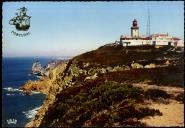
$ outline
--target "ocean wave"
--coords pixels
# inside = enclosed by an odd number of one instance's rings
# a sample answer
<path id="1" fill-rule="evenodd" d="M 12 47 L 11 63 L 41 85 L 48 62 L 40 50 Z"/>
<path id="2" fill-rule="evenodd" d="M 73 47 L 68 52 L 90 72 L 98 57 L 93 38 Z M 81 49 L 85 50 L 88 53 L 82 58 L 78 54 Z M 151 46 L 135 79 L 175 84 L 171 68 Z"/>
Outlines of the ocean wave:
<path id="1" fill-rule="evenodd" d="M 28 93 L 28 95 L 30 95 L 41 94 L 41 92 L 36 91 L 32 91 Z M 27 95 L 26 93 L 22 93 L 23 95 Z"/>
<path id="2" fill-rule="evenodd" d="M 33 76 L 33 74 L 31 73 L 26 74 L 29 76 Z"/>
<path id="3" fill-rule="evenodd" d="M 24 91 L 17 88 L 7 87 L 8 88 L 3 88 L 4 90 L 12 92 L 20 92 Z"/>
<path id="4" fill-rule="evenodd" d="M 21 92 L 24 92 L 23 90 L 16 88 L 8 87 L 6 88 L 2 88 L 5 90 L 9 92 L 20 92 L 22 93 L 20 94 L 25 94 Z M 41 92 L 36 91 L 32 91 L 31 90 L 30 95 L 36 94 L 40 94 Z"/>
<path id="5" fill-rule="evenodd" d="M 41 107 L 42 106 L 38 107 L 37 107 L 31 110 L 21 112 L 24 114 L 25 114 L 26 118 L 30 118 L 28 119 L 34 118 L 38 111 Z"/>
<path id="6" fill-rule="evenodd" d="M 42 92 L 35 91 L 31 91 L 31 94 L 40 94 Z"/>
<path id="7" fill-rule="evenodd" d="M 8 93 L 5 95 L 10 96 L 14 96 L 16 94 L 10 94 Z"/>

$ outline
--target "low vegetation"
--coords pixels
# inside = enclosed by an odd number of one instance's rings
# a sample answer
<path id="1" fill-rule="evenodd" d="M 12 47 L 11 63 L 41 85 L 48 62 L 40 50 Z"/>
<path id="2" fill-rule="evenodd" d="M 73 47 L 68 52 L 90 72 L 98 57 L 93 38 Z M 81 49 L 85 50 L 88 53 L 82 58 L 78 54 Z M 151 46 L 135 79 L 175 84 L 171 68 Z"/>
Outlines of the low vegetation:
<path id="1" fill-rule="evenodd" d="M 162 90 L 158 89 L 149 89 L 145 92 L 145 96 L 147 99 L 151 99 L 155 101 L 156 100 L 160 98 L 162 98 L 166 99 L 170 98 L 170 94 L 169 94 Z"/>
<path id="2" fill-rule="evenodd" d="M 136 69 L 123 71 L 115 72 L 110 72 L 106 74 L 102 75 L 102 77 L 109 80 L 118 82 L 123 83 L 121 82 L 128 83 L 136 83 L 140 82 L 149 81 L 151 81 L 147 83 L 150 84 L 155 84 L 160 86 L 161 85 L 170 86 L 174 86 L 183 87 L 184 85 L 184 81 L 183 83 L 184 78 L 183 76 L 183 72 L 182 68 L 179 68 L 183 66 L 175 66 L 177 67 L 171 66 L 173 67 L 163 67 L 151 69 Z"/>
<path id="3" fill-rule="evenodd" d="M 175 98 L 176 100 L 182 103 L 184 103 L 184 93 L 182 93 L 178 94 Z"/>
<path id="4" fill-rule="evenodd" d="M 182 69 L 184 68 L 183 53 L 168 50 L 172 47 L 166 46 L 167 47 L 156 48 L 153 46 L 135 46 L 131 47 L 113 46 L 102 46 L 96 50 L 85 53 L 81 55 L 77 56 L 70 60 L 62 71 L 56 75 L 56 79 L 53 80 L 58 88 L 55 90 L 50 90 L 51 95 L 56 99 L 51 104 L 45 106 L 49 108 L 42 113 L 37 115 L 39 120 L 37 123 L 37 119 L 33 120 L 41 127 L 114 127 L 121 126 L 142 127 L 147 125 L 139 121 L 141 119 L 149 116 L 153 116 L 157 115 L 161 117 L 162 113 L 158 110 L 147 107 L 147 101 L 162 103 L 166 104 L 168 99 L 178 100 L 176 101 L 184 102 L 184 94 L 172 95 L 162 90 L 150 88 L 146 90 L 143 88 L 135 87 L 133 83 L 147 83 L 149 87 L 150 85 L 165 86 L 169 86 L 184 87 L 183 79 L 184 73 Z M 133 61 L 142 65 L 154 63 L 154 64 L 159 65 L 166 63 L 166 58 L 171 61 L 175 59 L 175 64 L 152 68 L 143 68 L 135 69 L 131 68 L 131 64 Z M 123 70 L 106 70 L 118 66 L 123 66 L 128 67 Z M 104 71 L 100 72 L 96 69 L 104 69 Z"/>
<path id="5" fill-rule="evenodd" d="M 142 64 L 151 63 L 155 63 L 159 64 L 164 63 L 164 60 L 156 60 L 157 58 L 172 57 L 179 57 L 183 58 L 183 53 L 176 53 L 175 51 L 171 51 L 165 52 L 169 49 L 173 47 L 167 46 L 159 48 L 155 48 L 155 46 L 147 45 L 149 46 L 130 46 L 124 47 L 117 45 L 119 46 L 103 46 L 99 48 L 96 50 L 88 52 L 78 56 L 74 57 L 74 60 L 78 62 L 85 62 L 96 63 L 100 64 L 100 66 L 106 65 L 107 66 L 112 66 L 121 65 L 125 64 L 126 65 L 130 64 L 133 60 Z"/>
<path id="6" fill-rule="evenodd" d="M 163 115 L 157 110 L 143 107 L 138 104 L 144 102 L 144 92 L 142 89 L 134 87 L 128 84 L 122 84 L 115 82 L 102 82 L 102 79 L 97 79 L 94 81 L 90 81 L 86 83 L 82 86 L 80 85 L 75 87 L 71 87 L 64 90 L 59 94 L 57 95 L 57 99 L 53 106 L 49 109 L 48 114 L 46 114 L 42 123 L 41 127 L 50 126 L 50 127 L 55 126 L 110 126 L 114 126 L 114 123 L 118 123 L 122 126 L 128 126 L 132 121 L 132 126 L 145 126 L 137 120 L 146 116 Z M 135 118 L 135 120 L 132 119 Z"/>

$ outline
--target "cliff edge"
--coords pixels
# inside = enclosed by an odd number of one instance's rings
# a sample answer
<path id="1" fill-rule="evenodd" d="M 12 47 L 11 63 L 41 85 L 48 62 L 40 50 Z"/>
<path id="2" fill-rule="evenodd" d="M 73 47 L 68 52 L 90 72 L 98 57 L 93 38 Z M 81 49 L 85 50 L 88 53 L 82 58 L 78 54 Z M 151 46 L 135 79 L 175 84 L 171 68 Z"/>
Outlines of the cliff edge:
<path id="1" fill-rule="evenodd" d="M 114 46 L 105 45 L 96 50 L 85 53 L 75 57 L 64 63 L 59 65 L 50 72 L 49 76 L 41 80 L 34 82 L 29 82 L 21 88 L 26 91 L 37 90 L 46 93 L 47 96 L 41 108 L 33 120 L 26 125 L 26 127 L 56 127 L 87 126 L 108 126 L 112 127 L 123 126 L 165 126 L 168 124 L 161 123 L 155 125 L 155 123 L 151 124 L 152 123 L 144 118 L 149 117 L 158 117 L 162 118 L 166 116 L 166 114 L 161 108 L 163 107 L 151 107 L 152 104 L 169 105 L 172 103 L 179 104 L 176 106 L 182 108 L 184 100 L 183 65 L 183 52 L 179 52 L 178 49 L 171 51 L 172 48 L 167 46 L 157 48 L 154 46 L 139 46 L 123 47 L 118 45 Z M 180 109 L 176 114 L 181 114 L 177 122 L 167 122 L 175 126 L 184 126 L 183 115 L 180 113 L 184 111 Z"/>

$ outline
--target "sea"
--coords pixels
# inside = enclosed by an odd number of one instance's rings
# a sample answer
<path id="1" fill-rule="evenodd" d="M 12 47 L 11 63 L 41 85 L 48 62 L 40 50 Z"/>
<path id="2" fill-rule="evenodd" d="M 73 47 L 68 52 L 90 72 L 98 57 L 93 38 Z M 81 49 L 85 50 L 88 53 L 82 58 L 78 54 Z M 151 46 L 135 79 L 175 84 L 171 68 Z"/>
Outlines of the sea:
<path id="1" fill-rule="evenodd" d="M 2 127 L 23 127 L 31 120 L 32 120 L 41 106 L 46 96 L 47 95 L 37 92 L 32 92 L 31 95 L 25 95 L 19 88 L 24 85 L 26 81 L 31 80 L 38 80 L 37 76 L 31 75 L 31 71 L 32 65 L 36 60 L 33 56 L 28 58 L 24 57 L 16 57 L 14 58 L 3 58 L 2 63 Z M 44 66 L 50 61 L 55 59 L 57 58 L 49 58 L 43 57 L 45 58 L 38 58 L 42 66 Z M 64 57 L 65 60 L 68 57 Z"/>

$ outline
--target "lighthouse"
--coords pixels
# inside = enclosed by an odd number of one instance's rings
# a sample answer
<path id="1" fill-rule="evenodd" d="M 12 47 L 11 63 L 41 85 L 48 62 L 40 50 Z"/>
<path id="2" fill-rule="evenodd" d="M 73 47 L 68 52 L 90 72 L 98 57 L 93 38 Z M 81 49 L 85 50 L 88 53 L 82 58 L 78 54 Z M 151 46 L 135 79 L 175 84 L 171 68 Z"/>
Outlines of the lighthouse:
<path id="1" fill-rule="evenodd" d="M 139 36 L 139 29 L 138 24 L 136 19 L 134 19 L 133 22 L 131 29 L 131 37 L 138 38 Z"/>
<path id="2" fill-rule="evenodd" d="M 123 46 L 137 46 L 141 45 L 139 46 L 146 45 L 159 45 L 157 46 L 171 45 L 176 47 L 177 46 L 180 44 L 182 44 L 181 42 L 183 42 L 183 43 L 185 42 L 180 39 L 175 37 L 170 36 L 167 34 L 154 34 L 150 35 L 150 23 L 147 24 L 149 24 L 148 29 L 149 27 L 147 34 L 148 34 L 147 36 L 141 35 L 139 35 L 139 30 L 138 23 L 136 19 L 135 18 L 132 22 L 131 31 L 131 36 L 123 35 L 121 35 L 119 44 Z M 181 45 L 183 47 L 185 46 Z"/>

